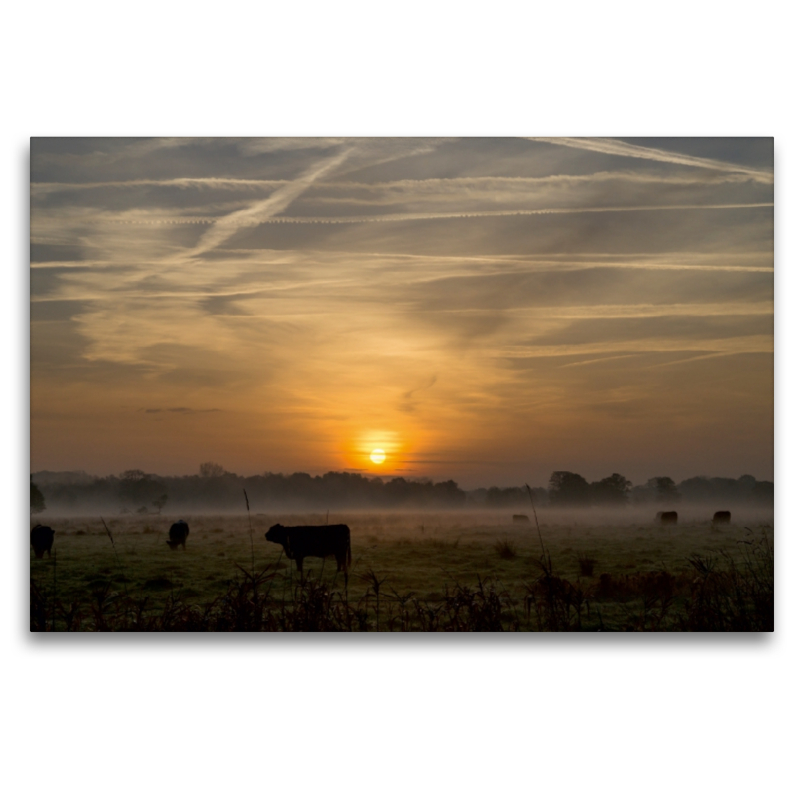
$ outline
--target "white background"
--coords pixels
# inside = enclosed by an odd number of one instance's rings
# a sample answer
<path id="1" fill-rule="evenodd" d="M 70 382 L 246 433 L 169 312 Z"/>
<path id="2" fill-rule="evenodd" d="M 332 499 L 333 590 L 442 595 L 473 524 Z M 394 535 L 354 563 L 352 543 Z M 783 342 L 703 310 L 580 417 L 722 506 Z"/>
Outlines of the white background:
<path id="1" fill-rule="evenodd" d="M 796 24 L 782 3 L 470 3 L 455 2 L 251 4 L 235 2 L 17 3 L 3 14 L 2 177 L 4 281 L 0 295 L 6 381 L 2 482 L 7 519 L 2 578 L 2 685 L 0 764 L 7 797 L 213 798 L 242 796 L 483 798 L 521 796 L 782 798 L 796 795 L 798 680 L 797 530 L 789 511 L 800 476 L 791 454 L 798 442 L 796 408 L 798 157 Z M 560 636 L 123 636 L 38 637 L 27 632 L 29 416 L 28 137 L 122 135 L 714 135 L 775 136 L 776 178 L 776 633 L 760 635 Z"/>

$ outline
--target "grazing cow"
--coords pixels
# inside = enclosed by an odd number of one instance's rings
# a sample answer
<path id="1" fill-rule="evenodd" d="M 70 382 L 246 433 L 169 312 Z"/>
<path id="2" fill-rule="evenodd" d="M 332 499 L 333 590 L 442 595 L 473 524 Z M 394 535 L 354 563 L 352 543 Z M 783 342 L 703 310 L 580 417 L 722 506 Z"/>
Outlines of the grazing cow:
<path id="1" fill-rule="evenodd" d="M 51 550 L 54 540 L 54 530 L 47 526 L 36 524 L 30 533 L 30 542 L 35 554 L 35 558 L 42 558 L 45 550 L 50 558 Z"/>
<path id="2" fill-rule="evenodd" d="M 664 512 L 659 512 L 656 516 L 658 522 L 659 520 L 661 525 L 672 525 L 677 524 L 678 520 L 678 515 L 676 511 L 666 511 Z"/>
<path id="3" fill-rule="evenodd" d="M 518 524 L 529 524 L 529 519 L 527 515 L 519 514 L 514 514 L 512 517 L 513 523 Z"/>
<path id="4" fill-rule="evenodd" d="M 302 526 L 286 527 L 276 523 L 264 534 L 267 541 L 282 545 L 287 557 L 295 561 L 298 570 L 302 572 L 304 557 L 319 557 L 324 558 L 329 555 L 336 557 L 337 571 L 344 569 L 345 575 L 351 562 L 350 531 L 349 527 L 343 524 L 315 526 Z"/>
<path id="5" fill-rule="evenodd" d="M 713 524 L 729 524 L 731 521 L 731 511 L 718 511 L 714 513 L 713 520 Z"/>
<path id="6" fill-rule="evenodd" d="M 178 546 L 182 545 L 184 550 L 186 549 L 186 539 L 189 534 L 189 526 L 185 521 L 180 520 L 172 525 L 169 531 L 169 539 L 167 543 L 172 550 L 176 550 Z"/>

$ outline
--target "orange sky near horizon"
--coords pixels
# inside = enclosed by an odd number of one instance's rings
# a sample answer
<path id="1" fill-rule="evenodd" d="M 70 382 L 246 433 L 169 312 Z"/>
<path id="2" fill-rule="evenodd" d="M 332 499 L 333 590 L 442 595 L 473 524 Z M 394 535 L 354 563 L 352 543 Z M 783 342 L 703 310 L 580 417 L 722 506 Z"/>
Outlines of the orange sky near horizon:
<path id="1" fill-rule="evenodd" d="M 31 471 L 80 469 L 100 476 L 134 468 L 160 474 L 194 474 L 201 462 L 214 461 L 237 473 L 349 470 L 374 475 L 457 480 L 464 487 L 545 484 L 552 470 L 573 470 L 594 481 L 617 471 L 639 484 L 654 475 L 773 477 L 773 152 L 771 139 L 344 139 L 33 139 L 31 154 Z M 382 465 L 369 458 L 378 447 L 387 455 Z"/>

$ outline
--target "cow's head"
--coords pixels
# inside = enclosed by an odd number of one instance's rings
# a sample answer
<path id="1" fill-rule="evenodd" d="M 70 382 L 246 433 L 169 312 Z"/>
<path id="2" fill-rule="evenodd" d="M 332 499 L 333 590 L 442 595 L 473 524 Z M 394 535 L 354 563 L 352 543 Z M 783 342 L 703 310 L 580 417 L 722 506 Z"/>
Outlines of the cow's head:
<path id="1" fill-rule="evenodd" d="M 267 541 L 280 544 L 280 545 L 285 546 L 287 542 L 287 535 L 284 526 L 279 524 L 275 524 L 264 534 Z"/>

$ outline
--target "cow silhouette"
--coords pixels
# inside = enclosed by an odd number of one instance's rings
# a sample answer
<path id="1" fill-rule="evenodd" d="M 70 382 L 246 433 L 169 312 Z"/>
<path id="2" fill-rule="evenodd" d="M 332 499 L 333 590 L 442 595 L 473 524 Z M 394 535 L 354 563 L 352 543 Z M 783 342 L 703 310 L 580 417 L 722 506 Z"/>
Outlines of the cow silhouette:
<path id="1" fill-rule="evenodd" d="M 189 534 L 189 526 L 185 521 L 179 520 L 170 527 L 169 534 L 169 539 L 167 543 L 172 550 L 178 549 L 176 548 L 182 545 L 184 550 L 186 549 L 186 539 Z"/>
<path id="2" fill-rule="evenodd" d="M 298 571 L 302 571 L 304 558 L 317 557 L 324 558 L 329 555 L 336 557 L 337 571 L 343 570 L 347 575 L 347 569 L 351 562 L 350 530 L 348 526 L 343 524 L 315 526 L 297 526 L 287 527 L 276 523 L 265 534 L 266 541 L 281 544 L 288 558 L 295 561 Z"/>
<path id="3" fill-rule="evenodd" d="M 518 524 L 529 524 L 529 519 L 527 515 L 519 514 L 513 514 L 512 519 L 513 523 Z"/>
<path id="4" fill-rule="evenodd" d="M 54 530 L 49 527 L 38 524 L 30 531 L 30 542 L 35 554 L 35 558 L 42 558 L 45 550 L 50 558 L 51 550 L 54 540 Z"/>
<path id="5" fill-rule="evenodd" d="M 716 511 L 713 516 L 713 524 L 729 524 L 731 521 L 731 511 Z"/>
<path id="6" fill-rule="evenodd" d="M 663 512 L 659 512 L 656 516 L 657 521 L 659 521 L 661 525 L 674 525 L 678 523 L 678 515 L 676 511 L 667 511 Z"/>

